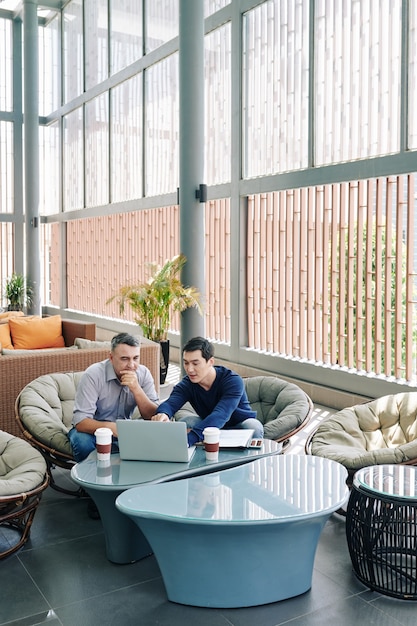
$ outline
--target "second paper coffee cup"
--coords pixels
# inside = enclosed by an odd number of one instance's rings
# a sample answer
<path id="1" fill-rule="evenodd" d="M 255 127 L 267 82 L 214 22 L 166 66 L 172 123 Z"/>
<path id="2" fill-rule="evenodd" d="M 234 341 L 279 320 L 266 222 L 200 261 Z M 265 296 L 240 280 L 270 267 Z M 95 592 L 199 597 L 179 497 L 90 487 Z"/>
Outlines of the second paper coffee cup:
<path id="1" fill-rule="evenodd" d="M 203 437 L 204 445 L 206 456 L 207 461 L 218 461 L 219 448 L 220 430 L 215 427 L 206 427 L 203 432 Z"/>

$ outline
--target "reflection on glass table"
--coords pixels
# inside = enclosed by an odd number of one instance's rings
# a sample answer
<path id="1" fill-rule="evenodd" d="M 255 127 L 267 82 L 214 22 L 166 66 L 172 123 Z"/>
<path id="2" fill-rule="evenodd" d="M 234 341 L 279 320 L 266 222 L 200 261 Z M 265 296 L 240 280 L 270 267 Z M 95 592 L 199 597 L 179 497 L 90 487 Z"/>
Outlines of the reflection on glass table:
<path id="1" fill-rule="evenodd" d="M 106 555 L 109 560 L 116 563 L 130 563 L 149 555 L 152 551 L 148 543 L 134 523 L 115 508 L 116 497 L 126 489 L 139 485 L 177 480 L 186 477 L 210 473 L 223 468 L 228 468 L 247 463 L 255 459 L 281 454 L 282 445 L 270 440 L 264 440 L 261 449 L 246 449 L 220 450 L 218 462 L 207 462 L 205 458 L 205 450 L 198 446 L 191 462 L 185 463 L 122 461 L 118 454 L 112 454 L 108 463 L 99 462 L 94 451 L 87 459 L 73 467 L 71 471 L 71 478 L 91 496 L 98 508 L 103 526 L 106 544 Z"/>
<path id="2" fill-rule="evenodd" d="M 184 604 L 217 608 L 251 606 L 273 602 L 301 594 L 310 589 L 316 548 L 323 527 L 330 515 L 346 502 L 348 495 L 346 483 L 347 471 L 342 465 L 324 458 L 300 455 L 276 455 L 252 461 L 247 464 L 202 476 L 186 478 L 177 483 L 161 483 L 127 490 L 116 499 L 116 506 L 136 523 L 148 541 L 158 561 L 169 599 Z"/>

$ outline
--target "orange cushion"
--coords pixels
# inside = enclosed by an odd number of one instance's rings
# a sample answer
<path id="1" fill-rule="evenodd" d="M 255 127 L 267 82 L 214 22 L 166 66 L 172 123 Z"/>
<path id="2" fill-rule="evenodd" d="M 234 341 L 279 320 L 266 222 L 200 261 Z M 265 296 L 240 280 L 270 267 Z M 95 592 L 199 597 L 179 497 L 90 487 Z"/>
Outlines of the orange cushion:
<path id="1" fill-rule="evenodd" d="M 24 312 L 22 311 L 6 311 L 1 313 L 0 314 L 0 320 L 7 320 L 12 317 L 19 317 L 24 315 Z"/>
<path id="2" fill-rule="evenodd" d="M 5 324 L 0 324 L 0 342 L 2 349 L 13 349 L 12 341 L 10 333 L 10 328 L 8 323 L 3 323 Z"/>
<path id="3" fill-rule="evenodd" d="M 42 318 L 34 316 L 32 317 L 10 318 L 9 322 L 11 338 L 15 349 L 32 349 L 65 347 L 65 343 L 62 334 L 62 322 L 60 314 L 50 317 Z"/>

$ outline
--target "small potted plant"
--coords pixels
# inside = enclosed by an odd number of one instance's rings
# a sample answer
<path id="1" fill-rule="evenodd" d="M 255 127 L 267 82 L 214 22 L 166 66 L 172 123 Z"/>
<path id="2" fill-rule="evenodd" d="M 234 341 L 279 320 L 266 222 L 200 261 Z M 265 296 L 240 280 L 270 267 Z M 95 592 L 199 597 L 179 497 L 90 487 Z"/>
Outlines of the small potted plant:
<path id="1" fill-rule="evenodd" d="M 28 283 L 25 277 L 21 274 L 13 273 L 11 277 L 6 280 L 4 295 L 8 303 L 7 311 L 23 311 L 25 307 L 30 306 L 32 302 L 33 294 L 33 289 Z"/>
<path id="2" fill-rule="evenodd" d="M 144 337 L 161 344 L 161 384 L 165 383 L 169 359 L 169 342 L 167 338 L 170 324 L 170 316 L 172 312 L 181 312 L 191 307 L 195 307 L 202 313 L 199 291 L 195 288 L 184 286 L 180 277 L 181 270 L 186 262 L 186 257 L 180 254 L 167 261 L 161 266 L 155 263 L 150 263 L 150 276 L 147 281 L 138 284 L 121 286 L 117 294 L 108 299 L 108 303 L 117 298 L 120 312 L 124 313 L 126 304 L 130 306 L 135 316 L 135 322 L 141 327 Z"/>

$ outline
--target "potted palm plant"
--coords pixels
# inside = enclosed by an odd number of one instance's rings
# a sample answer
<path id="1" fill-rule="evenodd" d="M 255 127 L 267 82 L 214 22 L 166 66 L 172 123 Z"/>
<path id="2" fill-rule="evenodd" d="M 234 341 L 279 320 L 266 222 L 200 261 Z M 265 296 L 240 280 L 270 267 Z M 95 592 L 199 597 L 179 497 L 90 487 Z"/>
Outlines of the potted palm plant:
<path id="1" fill-rule="evenodd" d="M 161 346 L 161 375 L 160 384 L 164 383 L 166 378 L 169 360 L 169 347 L 168 332 L 170 324 L 170 317 L 173 312 L 181 312 L 191 307 L 195 307 L 202 313 L 200 294 L 196 288 L 184 286 L 180 277 L 181 270 L 186 262 L 186 257 L 180 254 L 167 261 L 161 266 L 155 263 L 149 264 L 150 274 L 149 279 L 145 282 L 120 287 L 119 291 L 107 301 L 108 303 L 116 299 L 119 304 L 119 310 L 123 314 L 127 304 L 133 310 L 135 322 L 141 327 L 144 336 L 152 341 L 159 342 Z"/>
<path id="2" fill-rule="evenodd" d="M 21 311 L 32 303 L 33 294 L 33 290 L 23 275 L 18 273 L 13 273 L 11 277 L 6 280 L 4 295 L 8 303 L 8 311 Z"/>

